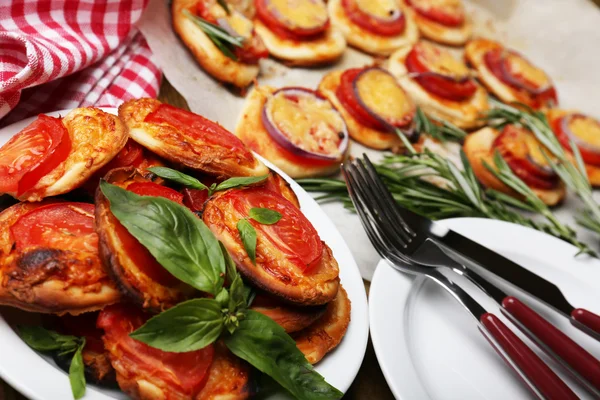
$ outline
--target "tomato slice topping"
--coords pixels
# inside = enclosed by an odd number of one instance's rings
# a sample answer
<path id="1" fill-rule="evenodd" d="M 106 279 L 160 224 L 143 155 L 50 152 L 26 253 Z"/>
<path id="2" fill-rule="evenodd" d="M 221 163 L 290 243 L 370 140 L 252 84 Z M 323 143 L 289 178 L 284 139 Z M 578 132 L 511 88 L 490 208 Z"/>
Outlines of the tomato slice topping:
<path id="1" fill-rule="evenodd" d="M 513 172 L 527 184 L 532 187 L 543 189 L 553 189 L 560 183 L 557 175 L 551 168 L 542 152 L 540 143 L 531 132 L 523 128 L 512 125 L 507 125 L 493 143 L 492 149 L 498 149 L 505 160 Z"/>
<path id="2" fill-rule="evenodd" d="M 207 119 L 199 115 L 165 104 L 161 104 L 155 111 L 146 116 L 145 122 L 170 125 L 196 140 L 201 140 L 208 144 L 225 148 L 243 158 L 249 163 L 254 163 L 254 158 L 252 154 L 245 146 L 241 140 L 218 124 Z"/>
<path id="3" fill-rule="evenodd" d="M 127 186 L 127 190 L 131 191 L 139 195 L 143 196 L 147 196 L 162 197 L 175 202 L 179 204 L 183 205 L 183 194 L 180 193 L 170 188 L 157 184 L 153 182 L 135 182 Z"/>
<path id="4" fill-rule="evenodd" d="M 45 205 L 34 209 L 19 218 L 10 228 L 15 241 L 16 248 L 20 250 L 32 247 L 42 247 L 61 250 L 98 252 L 98 239 L 94 227 L 94 205 L 86 203 L 65 202 Z"/>
<path id="5" fill-rule="evenodd" d="M 390 74 L 376 68 L 372 71 L 368 71 L 371 76 L 364 76 L 358 83 L 359 74 L 366 70 L 362 68 L 348 69 L 340 76 L 340 84 L 335 94 L 344 107 L 360 124 L 373 129 L 385 132 L 390 129 L 376 118 L 372 114 L 363 104 L 374 107 L 382 119 L 386 119 L 389 124 L 396 127 L 404 127 L 412 122 L 413 108 L 405 93 Z M 365 97 L 358 99 L 357 93 Z"/>
<path id="6" fill-rule="evenodd" d="M 183 196 L 183 204 L 187 207 L 194 212 L 201 212 L 204 208 L 204 204 L 208 198 L 208 190 L 202 190 L 185 188 L 182 192 Z"/>
<path id="7" fill-rule="evenodd" d="M 593 118 L 580 114 L 569 114 L 560 118 L 556 118 L 553 122 L 553 128 L 561 144 L 566 150 L 571 151 L 571 147 L 569 134 L 564 130 L 564 123 L 571 133 L 584 143 L 590 146 L 578 145 L 577 146 L 584 161 L 589 164 L 600 167 L 600 152 L 595 150 L 600 148 L 600 122 Z"/>
<path id="8" fill-rule="evenodd" d="M 249 220 L 256 230 L 263 234 L 258 236 L 258 241 L 266 239 L 287 256 L 289 260 L 305 272 L 319 264 L 323 253 L 323 244 L 316 230 L 299 209 L 279 194 L 260 187 L 233 191 L 229 194 L 232 198 L 234 208 L 244 217 L 248 216 L 250 208 L 267 208 L 280 213 L 282 217 L 277 223 L 271 225 L 261 224 L 253 220 Z"/>
<path id="9" fill-rule="evenodd" d="M 374 34 L 382 36 L 398 36 L 404 32 L 406 25 L 406 19 L 404 14 L 395 1 L 380 1 L 380 2 L 369 0 L 342 0 L 342 6 L 347 17 L 354 23 L 364 29 Z M 397 14 L 397 17 L 390 19 L 390 15 Z"/>
<path id="10" fill-rule="evenodd" d="M 183 393 L 191 398 L 198 394 L 204 386 L 208 377 L 208 372 L 213 360 L 214 346 L 210 345 L 200 350 L 189 352 L 177 353 L 161 351 L 129 337 L 130 333 L 139 328 L 150 317 L 140 310 L 124 304 L 118 304 L 107 307 L 101 311 L 97 321 L 97 327 L 104 330 L 103 340 L 106 348 L 111 354 L 113 358 L 117 358 L 122 363 L 121 367 L 138 380 L 144 379 L 157 384 L 163 383 L 170 387 L 161 388 L 169 393 L 169 388 L 173 388 L 175 392 Z"/>
<path id="11" fill-rule="evenodd" d="M 463 63 L 457 60 L 448 52 L 440 48 L 424 42 L 419 42 L 409 53 L 406 58 L 405 64 L 409 73 L 420 74 L 413 78 L 427 91 L 434 95 L 453 101 L 463 101 L 472 97 L 477 90 L 477 86 L 469 76 L 469 70 Z"/>
<path id="12" fill-rule="evenodd" d="M 288 0 L 255 0 L 256 16 L 273 32 L 280 37 L 300 41 L 313 39 L 321 35 L 329 26 L 329 19 L 326 6 L 322 0 L 300 0 L 294 1 L 293 7 L 288 6 Z"/>
<path id="13" fill-rule="evenodd" d="M 68 157 L 71 149 L 71 141 L 68 131 L 59 118 L 55 118 L 40 114 L 37 119 L 9 140 L 5 145 L 0 148 L 0 193 L 15 193 L 19 196 L 29 190 L 44 176 L 54 169 Z"/>
<path id="14" fill-rule="evenodd" d="M 417 13 L 423 17 L 439 24 L 451 27 L 457 27 L 463 25 L 465 20 L 465 14 L 463 5 L 461 0 L 406 0 L 407 4 L 413 8 Z"/>

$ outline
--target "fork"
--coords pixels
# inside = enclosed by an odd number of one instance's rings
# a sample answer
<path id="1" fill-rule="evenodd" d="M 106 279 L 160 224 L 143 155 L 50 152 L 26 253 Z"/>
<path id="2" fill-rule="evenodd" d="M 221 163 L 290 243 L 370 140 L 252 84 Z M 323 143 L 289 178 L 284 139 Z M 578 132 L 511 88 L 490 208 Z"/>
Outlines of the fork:
<path id="1" fill-rule="evenodd" d="M 419 242 L 415 234 L 404 222 L 395 211 L 395 205 L 391 207 L 385 203 L 385 194 L 373 180 L 360 159 L 342 166 L 349 193 L 366 232 L 377 252 L 397 270 L 416 275 L 424 275 L 447 291 L 477 320 L 479 329 L 494 349 L 517 374 L 535 396 L 541 399 L 578 399 L 577 395 L 522 341 L 495 315 L 486 311 L 474 298 L 458 285 L 441 273 L 438 266 L 425 266 L 408 255 L 419 250 L 421 243 L 416 247 L 414 243 Z M 441 251 L 436 245 L 432 251 Z"/>

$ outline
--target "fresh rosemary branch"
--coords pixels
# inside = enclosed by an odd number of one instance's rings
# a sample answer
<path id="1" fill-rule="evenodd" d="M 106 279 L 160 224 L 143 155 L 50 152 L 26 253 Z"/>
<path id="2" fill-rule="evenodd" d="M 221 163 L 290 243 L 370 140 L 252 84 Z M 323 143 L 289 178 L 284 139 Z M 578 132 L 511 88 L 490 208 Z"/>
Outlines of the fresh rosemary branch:
<path id="1" fill-rule="evenodd" d="M 202 18 L 193 14 L 187 10 L 183 10 L 183 14 L 198 26 L 224 55 L 237 62 L 238 58 L 234 53 L 234 47 L 243 47 L 244 38 L 240 36 L 233 36 L 219 26 L 209 22 Z"/>
<path id="2" fill-rule="evenodd" d="M 570 143 L 572 159 L 563 147 L 552 130 L 544 114 L 530 109 L 525 106 L 523 110 L 501 103 L 493 101 L 494 108 L 488 112 L 485 118 L 500 126 L 511 124 L 521 125 L 531 130 L 536 137 L 555 159 L 553 159 L 544 151 L 545 156 L 552 167 L 569 189 L 576 193 L 584 203 L 585 208 L 576 219 L 579 224 L 600 234 L 600 205 L 592 198 L 592 187 L 587 176 L 585 165 L 576 145 L 571 139 Z"/>
<path id="3" fill-rule="evenodd" d="M 427 134 L 441 142 L 451 141 L 460 142 L 464 141 L 467 133 L 461 129 L 445 121 L 443 121 L 433 117 L 427 117 L 423 111 L 417 106 L 415 117 L 416 131 Z"/>
<path id="4" fill-rule="evenodd" d="M 231 15 L 231 13 L 229 9 L 228 4 L 227 5 L 226 0 L 217 0 L 217 3 L 224 9 L 227 14 L 227 15 Z"/>

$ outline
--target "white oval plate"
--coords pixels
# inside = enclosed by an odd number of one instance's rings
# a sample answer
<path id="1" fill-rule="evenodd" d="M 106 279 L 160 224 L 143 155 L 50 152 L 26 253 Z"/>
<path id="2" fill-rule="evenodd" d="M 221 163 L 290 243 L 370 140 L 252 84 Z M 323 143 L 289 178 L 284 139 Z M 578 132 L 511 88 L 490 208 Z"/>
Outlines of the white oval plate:
<path id="1" fill-rule="evenodd" d="M 349 388 L 360 368 L 366 349 L 368 338 L 368 313 L 367 300 L 363 282 L 356 264 L 348 247 L 332 222 L 313 199 L 298 184 L 269 162 L 261 158 L 265 164 L 279 173 L 290 183 L 300 202 L 303 213 L 312 223 L 321 237 L 331 248 L 340 267 L 340 279 L 352 303 L 351 321 L 346 335 L 340 345 L 317 364 L 316 369 L 331 384 L 343 392 Z M 72 395 L 67 374 L 57 367 L 49 357 L 42 357 L 30 348 L 22 341 L 3 317 L 7 310 L 0 309 L 0 377 L 30 399 L 41 400 L 72 399 Z M 119 391 L 109 390 L 88 384 L 85 400 L 127 399 L 125 395 Z M 16 133 L 36 118 L 30 118 L 0 129 L 0 147 Z M 67 110 L 47 114 L 53 116 L 67 114 Z M 289 397 L 283 393 L 272 397 L 280 399 Z M 116 109 L 105 108 L 105 111 L 116 114 Z M 11 316 L 15 313 L 10 310 Z"/>
<path id="2" fill-rule="evenodd" d="M 533 398 L 529 392 L 491 347 L 478 330 L 475 319 L 444 290 L 429 280 L 398 272 L 382 260 L 378 266 L 371 285 L 369 302 L 372 340 L 377 357 L 388 384 L 398 400 L 489 399 L 500 400 Z M 444 225 L 498 252 L 557 284 L 572 304 L 600 314 L 600 261 L 586 257 L 574 258 L 577 251 L 573 246 L 546 234 L 517 225 L 495 220 L 471 218 L 458 218 L 441 221 Z M 574 328 L 565 318 L 531 297 L 504 284 L 499 284 L 509 293 L 516 295 L 594 355 L 600 359 L 600 343 Z M 498 316 L 558 373 L 581 398 L 592 397 L 576 384 L 556 365 L 502 316 L 496 303 L 464 280 L 448 275 L 470 293 L 489 311 Z"/>

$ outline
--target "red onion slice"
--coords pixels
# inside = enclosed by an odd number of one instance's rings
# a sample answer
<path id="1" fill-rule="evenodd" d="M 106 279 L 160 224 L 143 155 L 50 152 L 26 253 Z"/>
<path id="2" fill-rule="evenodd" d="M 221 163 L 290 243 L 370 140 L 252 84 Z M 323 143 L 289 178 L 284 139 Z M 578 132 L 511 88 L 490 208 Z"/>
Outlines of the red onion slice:
<path id="1" fill-rule="evenodd" d="M 430 77 L 435 77 L 443 79 L 450 82 L 459 84 L 467 82 L 467 81 L 472 78 L 468 75 L 463 76 L 459 78 L 454 77 L 447 75 L 435 72 L 429 71 L 424 72 L 411 72 L 406 75 L 411 78 Z"/>
<path id="2" fill-rule="evenodd" d="M 395 22 L 401 18 L 403 14 L 400 8 L 399 7 L 393 10 L 392 9 L 392 14 L 388 15 L 389 16 L 383 17 L 377 16 L 372 14 L 360 7 L 361 6 L 357 3 L 359 2 L 355 3 L 358 9 L 363 13 L 367 15 L 374 20 L 379 22 L 382 23 L 387 24 Z"/>
<path id="3" fill-rule="evenodd" d="M 499 63 L 499 68 L 507 82 L 514 86 L 522 89 L 534 95 L 539 95 L 547 91 L 553 86 L 551 81 L 548 78 L 548 84 L 540 88 L 532 87 L 524 83 L 513 75 L 510 70 L 509 61 L 508 55 L 512 55 L 518 57 L 522 59 L 529 64 L 533 66 L 530 62 L 517 53 L 510 51 L 506 51 L 502 56 Z"/>
<path id="4" fill-rule="evenodd" d="M 331 108 L 340 119 L 342 126 L 342 131 L 337 133 L 342 136 L 338 147 L 339 155 L 333 156 L 325 154 L 313 152 L 302 148 L 292 142 L 285 133 L 280 130 L 275 123 L 269 106 L 271 100 L 278 94 L 283 93 L 288 97 L 296 96 L 297 97 L 310 97 L 329 104 L 328 100 L 313 90 L 299 87 L 288 87 L 276 90 L 271 98 L 264 104 L 261 115 L 263 125 L 271 137 L 281 146 L 288 151 L 294 154 L 305 158 L 322 161 L 330 161 L 332 162 L 341 161 L 348 147 L 349 136 L 346 124 L 341 115 L 332 105 Z"/>
<path id="5" fill-rule="evenodd" d="M 582 114 L 573 114 L 566 117 L 561 118 L 560 125 L 561 123 L 561 128 L 567 135 L 578 147 L 586 150 L 590 152 L 595 153 L 600 157 L 600 147 L 594 145 L 587 142 L 580 138 L 571 130 L 569 125 L 573 118 L 589 118 Z"/>
<path id="6" fill-rule="evenodd" d="M 380 71 L 395 79 L 388 71 L 377 67 L 370 68 L 367 68 L 357 74 L 353 82 L 353 90 L 355 98 L 362 108 L 368 112 L 370 116 L 383 126 L 391 133 L 394 133 L 396 129 L 405 129 L 407 125 L 413 122 L 412 113 L 411 111 L 410 121 L 405 115 L 403 119 L 408 119 L 407 123 L 402 124 L 398 123 L 397 125 L 393 124 L 373 110 L 363 101 L 359 93 L 357 83 L 362 76 L 366 73 L 374 71 Z M 405 135 L 413 142 L 414 138 L 405 132 Z M 415 130 L 408 130 L 407 132 L 414 136 Z M 396 84 L 400 90 L 404 91 L 396 81 Z M 406 99 L 408 99 L 408 97 L 405 92 Z"/>

